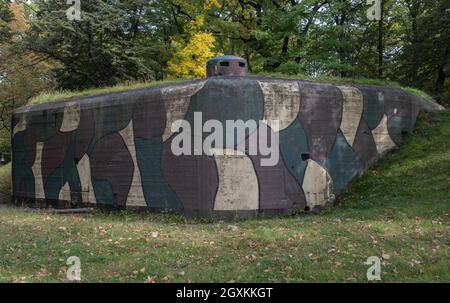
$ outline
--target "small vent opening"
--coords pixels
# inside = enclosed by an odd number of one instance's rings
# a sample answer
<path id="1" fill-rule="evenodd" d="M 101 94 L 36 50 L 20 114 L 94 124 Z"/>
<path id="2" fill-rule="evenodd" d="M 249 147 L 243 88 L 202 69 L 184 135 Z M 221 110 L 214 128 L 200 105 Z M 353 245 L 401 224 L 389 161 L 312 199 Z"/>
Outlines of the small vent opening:
<path id="1" fill-rule="evenodd" d="M 306 161 L 310 159 L 310 154 L 306 153 L 302 153 L 301 156 L 302 161 Z"/>

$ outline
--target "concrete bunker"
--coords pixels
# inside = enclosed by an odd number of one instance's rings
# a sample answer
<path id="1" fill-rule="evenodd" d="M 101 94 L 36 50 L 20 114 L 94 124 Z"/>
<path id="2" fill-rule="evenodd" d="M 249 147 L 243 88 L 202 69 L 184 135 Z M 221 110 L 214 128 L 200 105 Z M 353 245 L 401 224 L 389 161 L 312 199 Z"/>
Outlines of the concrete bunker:
<path id="1" fill-rule="evenodd" d="M 366 85 L 347 85 L 244 76 L 248 67 L 239 65 L 246 60 L 226 57 L 230 65 L 221 65 L 224 59 L 212 60 L 208 66 L 209 75 L 208 79 L 107 94 L 20 108 L 14 112 L 12 120 L 13 172 L 13 201 L 18 204 L 30 203 L 60 207 L 94 206 L 123 209 L 146 209 L 152 211 L 172 210 L 187 215 L 218 218 L 251 217 L 259 214 L 280 215 L 321 208 L 334 203 L 352 181 L 357 178 L 380 157 L 401 144 L 403 135 L 412 130 L 419 110 L 440 110 L 438 105 L 400 89 Z M 194 114 L 200 112 L 206 119 L 227 120 L 280 120 L 279 129 L 268 129 L 277 134 L 280 158 L 276 166 L 266 167 L 260 165 L 263 154 L 250 155 L 243 151 L 237 151 L 233 157 L 225 154 L 175 156 L 169 147 L 176 134 L 171 131 L 172 124 L 179 119 L 193 122 Z M 254 133 L 246 134 L 245 141 L 251 140 Z"/>

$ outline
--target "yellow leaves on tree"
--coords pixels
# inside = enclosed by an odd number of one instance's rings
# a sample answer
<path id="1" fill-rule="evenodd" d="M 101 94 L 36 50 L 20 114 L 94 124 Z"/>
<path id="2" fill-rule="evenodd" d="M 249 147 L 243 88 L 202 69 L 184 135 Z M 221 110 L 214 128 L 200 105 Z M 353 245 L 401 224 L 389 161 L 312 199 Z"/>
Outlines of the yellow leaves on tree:
<path id="1" fill-rule="evenodd" d="M 13 15 L 13 19 L 8 25 L 13 32 L 22 33 L 26 31 L 30 26 L 30 25 L 29 21 L 25 18 L 22 6 L 18 4 L 14 3 L 9 3 L 9 8 Z"/>
<path id="2" fill-rule="evenodd" d="M 185 30 L 187 33 L 191 33 L 188 38 L 188 42 L 184 42 L 183 40 L 174 40 L 173 43 L 175 48 L 175 52 L 172 58 L 168 63 L 168 69 L 171 76 L 175 78 L 202 78 L 206 76 L 206 64 L 208 60 L 215 56 L 220 55 L 213 51 L 215 44 L 215 37 L 210 33 L 202 29 L 205 22 L 203 15 L 199 15 L 195 20 L 193 20 L 185 26 Z"/>
<path id="3" fill-rule="evenodd" d="M 193 34 L 190 40 L 184 48 L 181 48 L 176 51 L 173 57 L 168 64 L 169 71 L 172 76 L 178 78 L 198 78 L 205 77 L 206 73 L 206 62 L 217 54 L 213 50 L 215 43 L 215 38 L 211 33 L 205 32 L 199 32 L 194 34 Z M 177 45 L 175 45 L 176 49 Z"/>
<path id="4" fill-rule="evenodd" d="M 204 4 L 204 9 L 210 9 L 212 7 L 216 7 L 214 8 L 219 9 L 223 6 L 216 0 L 207 0 Z"/>

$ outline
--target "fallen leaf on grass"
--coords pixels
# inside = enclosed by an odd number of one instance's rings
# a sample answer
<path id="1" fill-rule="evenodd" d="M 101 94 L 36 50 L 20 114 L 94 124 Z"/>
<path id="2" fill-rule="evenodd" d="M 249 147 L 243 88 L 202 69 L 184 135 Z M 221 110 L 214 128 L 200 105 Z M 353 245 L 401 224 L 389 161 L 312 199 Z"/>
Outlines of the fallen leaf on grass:
<path id="1" fill-rule="evenodd" d="M 156 283 L 156 277 L 152 276 L 148 276 L 145 280 L 144 283 Z"/>
<path id="2" fill-rule="evenodd" d="M 180 276 L 184 276 L 185 274 L 185 272 L 184 271 L 181 271 L 177 272 L 177 275 Z"/>
<path id="3" fill-rule="evenodd" d="M 239 227 L 235 225 L 228 225 L 227 228 L 228 230 L 233 231 L 234 231 L 234 232 L 239 230 Z"/>
<path id="4" fill-rule="evenodd" d="M 161 281 L 164 283 L 169 283 L 170 281 L 169 277 L 167 276 L 163 277 L 163 279 Z"/>

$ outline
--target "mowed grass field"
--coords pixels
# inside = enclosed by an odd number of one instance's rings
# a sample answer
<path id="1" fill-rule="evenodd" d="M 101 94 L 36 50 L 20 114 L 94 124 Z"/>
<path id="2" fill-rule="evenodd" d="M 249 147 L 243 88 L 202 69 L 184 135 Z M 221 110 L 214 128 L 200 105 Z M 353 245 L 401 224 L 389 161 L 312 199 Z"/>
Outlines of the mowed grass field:
<path id="1" fill-rule="evenodd" d="M 6 207 L 0 207 L 0 282 L 66 282 L 66 261 L 69 256 L 78 256 L 81 261 L 81 277 L 83 282 L 310 282 L 367 282 L 366 273 L 369 266 L 364 264 L 369 256 L 377 256 L 382 259 L 381 276 L 383 282 L 450 282 L 450 111 L 441 113 L 421 115 L 416 131 L 407 137 L 403 147 L 386 157 L 355 183 L 336 207 L 316 215 L 311 214 L 280 218 L 232 222 L 209 222 L 167 214 L 109 213 L 96 212 L 78 215 L 55 215 L 47 212 Z"/>

